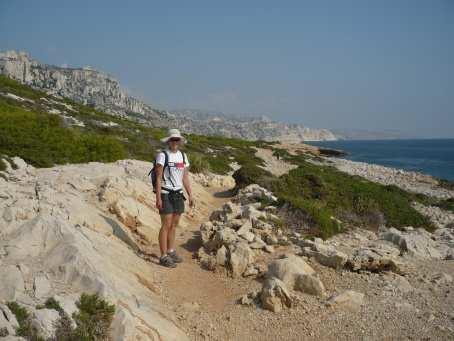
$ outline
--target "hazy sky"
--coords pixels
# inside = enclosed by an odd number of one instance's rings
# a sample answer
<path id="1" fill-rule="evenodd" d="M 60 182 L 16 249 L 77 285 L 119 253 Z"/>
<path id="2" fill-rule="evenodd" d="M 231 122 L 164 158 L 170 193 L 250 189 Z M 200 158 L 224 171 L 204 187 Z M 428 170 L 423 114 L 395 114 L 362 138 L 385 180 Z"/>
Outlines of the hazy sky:
<path id="1" fill-rule="evenodd" d="M 113 74 L 133 94 L 161 108 L 195 108 L 237 113 L 263 114 L 278 120 L 302 123 L 308 126 L 333 128 L 394 129 L 426 136 L 454 137 L 454 0 L 312 1 L 161 1 L 81 1 L 38 1 L 0 0 L 0 49 L 26 50 L 39 61 L 60 65 L 79 66 L 90 65 Z"/>

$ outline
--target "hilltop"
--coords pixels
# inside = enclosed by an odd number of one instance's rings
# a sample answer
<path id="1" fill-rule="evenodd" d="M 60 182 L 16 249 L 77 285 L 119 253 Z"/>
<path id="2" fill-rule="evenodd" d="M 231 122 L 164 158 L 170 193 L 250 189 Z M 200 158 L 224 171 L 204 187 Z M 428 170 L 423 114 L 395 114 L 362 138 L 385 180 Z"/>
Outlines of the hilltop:
<path id="1" fill-rule="evenodd" d="M 10 51 L 0 53 L 0 73 L 22 83 L 43 91 L 50 95 L 66 97 L 78 103 L 91 106 L 96 109 L 121 118 L 129 117 L 140 123 L 152 127 L 179 126 L 185 133 L 194 133 L 208 135 L 217 135 L 252 140 L 264 140 L 271 141 L 282 140 L 294 142 L 300 142 L 304 140 L 336 140 L 335 136 L 327 129 L 315 129 L 296 124 L 289 124 L 256 118 L 235 118 L 231 116 L 227 118 L 217 115 L 209 115 L 208 119 L 187 111 L 170 112 L 157 109 L 130 95 L 122 88 L 117 80 L 112 76 L 89 67 L 79 68 L 61 67 L 42 63 L 29 57 L 27 53 L 21 52 Z"/>

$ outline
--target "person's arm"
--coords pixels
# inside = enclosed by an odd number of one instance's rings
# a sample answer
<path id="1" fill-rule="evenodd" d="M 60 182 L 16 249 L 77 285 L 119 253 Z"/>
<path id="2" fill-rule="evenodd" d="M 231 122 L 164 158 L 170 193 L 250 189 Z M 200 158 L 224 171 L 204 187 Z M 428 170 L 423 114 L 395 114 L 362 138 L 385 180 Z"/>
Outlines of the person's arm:
<path id="1" fill-rule="evenodd" d="M 156 166 L 156 208 L 159 210 L 163 209 L 162 208 L 161 190 L 162 184 L 162 180 L 163 166 L 160 164 L 156 163 L 155 168 Z"/>
<path id="2" fill-rule="evenodd" d="M 189 206 L 192 207 L 194 206 L 194 200 L 192 194 L 192 190 L 189 177 L 189 171 L 187 166 L 184 170 L 183 179 L 183 185 L 187 193 L 189 202 Z"/>

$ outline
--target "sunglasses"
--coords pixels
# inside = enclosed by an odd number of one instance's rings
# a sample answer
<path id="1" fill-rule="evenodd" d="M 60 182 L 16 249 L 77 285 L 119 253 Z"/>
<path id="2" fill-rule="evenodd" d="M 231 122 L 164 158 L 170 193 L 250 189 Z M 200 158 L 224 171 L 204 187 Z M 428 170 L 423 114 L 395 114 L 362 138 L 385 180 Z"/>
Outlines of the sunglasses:
<path id="1" fill-rule="evenodd" d="M 179 138 L 172 138 L 168 140 L 171 142 L 179 142 L 182 140 Z"/>

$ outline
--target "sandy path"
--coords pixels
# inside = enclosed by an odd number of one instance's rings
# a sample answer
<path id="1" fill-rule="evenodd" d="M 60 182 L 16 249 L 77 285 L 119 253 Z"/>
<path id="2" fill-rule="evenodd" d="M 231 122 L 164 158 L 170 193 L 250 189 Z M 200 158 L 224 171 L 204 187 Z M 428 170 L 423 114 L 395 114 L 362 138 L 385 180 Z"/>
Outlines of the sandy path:
<path id="1" fill-rule="evenodd" d="M 265 161 L 265 166 L 261 168 L 263 168 L 271 173 L 276 176 L 280 176 L 286 174 L 291 170 L 297 168 L 297 166 L 287 162 L 282 159 L 278 159 L 277 157 L 273 155 L 273 151 L 269 149 L 259 148 L 255 148 L 257 151 L 255 155 Z"/>

